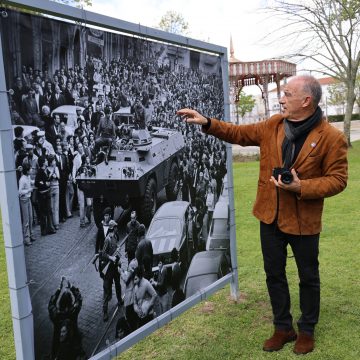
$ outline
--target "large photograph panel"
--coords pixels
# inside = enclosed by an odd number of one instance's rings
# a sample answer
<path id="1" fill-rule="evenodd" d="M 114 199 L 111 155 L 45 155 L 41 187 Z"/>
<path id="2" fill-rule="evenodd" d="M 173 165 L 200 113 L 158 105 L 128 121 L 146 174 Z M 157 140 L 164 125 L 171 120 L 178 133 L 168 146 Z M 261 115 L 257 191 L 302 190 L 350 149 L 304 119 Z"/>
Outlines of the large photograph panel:
<path id="1" fill-rule="evenodd" d="M 103 31 L 39 16 L 9 11 L 9 16 L 1 19 L 6 82 L 14 91 L 9 100 L 14 130 L 14 147 L 27 269 L 35 327 L 35 351 L 37 359 L 87 358 L 129 334 L 231 271 L 230 257 L 229 204 L 227 185 L 225 144 L 214 138 L 203 134 L 198 128 L 188 125 L 176 116 L 176 110 L 186 107 L 194 108 L 210 117 L 224 118 L 222 71 L 219 57 L 163 43 Z"/>

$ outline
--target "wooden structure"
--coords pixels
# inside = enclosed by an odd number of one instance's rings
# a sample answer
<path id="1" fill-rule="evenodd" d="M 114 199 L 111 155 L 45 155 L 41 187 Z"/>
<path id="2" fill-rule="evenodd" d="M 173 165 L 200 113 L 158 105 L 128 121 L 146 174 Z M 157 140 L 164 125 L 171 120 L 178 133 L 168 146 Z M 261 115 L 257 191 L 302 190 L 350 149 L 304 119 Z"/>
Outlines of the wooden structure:
<path id="1" fill-rule="evenodd" d="M 232 96 L 231 102 L 237 106 L 239 101 L 239 95 L 244 86 L 248 86 L 255 85 L 259 87 L 261 91 L 265 109 L 265 115 L 267 119 L 269 115 L 268 84 L 276 82 L 278 98 L 280 100 L 280 80 L 296 75 L 296 64 L 291 63 L 283 60 L 277 60 L 275 59 L 258 61 L 242 62 L 234 57 L 234 49 L 231 37 L 230 42 L 229 78 L 230 84 L 230 93 Z"/>

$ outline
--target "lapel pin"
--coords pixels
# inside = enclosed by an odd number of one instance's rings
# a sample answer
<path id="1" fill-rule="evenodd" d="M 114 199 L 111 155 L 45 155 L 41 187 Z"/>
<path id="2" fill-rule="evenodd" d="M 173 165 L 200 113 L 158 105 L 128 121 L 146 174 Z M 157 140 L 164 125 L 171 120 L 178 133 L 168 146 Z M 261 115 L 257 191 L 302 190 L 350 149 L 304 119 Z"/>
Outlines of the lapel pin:
<path id="1" fill-rule="evenodd" d="M 311 147 L 314 148 L 315 148 L 316 144 L 314 141 L 312 144 L 311 142 Z"/>

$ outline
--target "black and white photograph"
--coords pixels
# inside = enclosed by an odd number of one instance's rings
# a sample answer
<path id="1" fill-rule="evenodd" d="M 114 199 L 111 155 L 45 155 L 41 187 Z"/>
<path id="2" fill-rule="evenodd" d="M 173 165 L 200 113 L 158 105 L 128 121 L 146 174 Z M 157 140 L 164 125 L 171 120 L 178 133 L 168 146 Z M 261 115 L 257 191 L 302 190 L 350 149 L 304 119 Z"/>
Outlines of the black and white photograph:
<path id="1" fill-rule="evenodd" d="M 182 108 L 195 109 L 210 118 L 224 118 L 224 98 L 222 70 L 219 56 L 137 36 L 105 31 L 84 24 L 67 22 L 52 17 L 9 10 L 7 17 L 0 20 L 6 79 L 13 130 L 13 142 L 27 274 L 34 320 L 35 359 L 87 359 L 141 327 L 232 271 L 230 256 L 230 224 L 226 146 L 224 142 L 203 133 L 200 128 L 186 123 L 176 112 Z"/>

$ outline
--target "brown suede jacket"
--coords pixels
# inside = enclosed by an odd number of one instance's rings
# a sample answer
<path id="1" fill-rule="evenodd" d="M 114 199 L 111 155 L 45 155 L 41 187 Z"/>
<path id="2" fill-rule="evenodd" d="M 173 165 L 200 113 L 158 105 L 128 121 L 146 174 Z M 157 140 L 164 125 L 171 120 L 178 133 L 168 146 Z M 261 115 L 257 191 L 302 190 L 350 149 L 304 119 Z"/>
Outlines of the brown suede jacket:
<path id="1" fill-rule="evenodd" d="M 264 223 L 271 224 L 277 218 L 278 227 L 285 233 L 299 235 L 312 235 L 320 232 L 324 198 L 338 194 L 346 188 L 348 175 L 347 152 L 348 147 L 345 135 L 327 122 L 323 120 L 309 133 L 294 164 L 293 168 L 298 172 L 301 183 L 301 193 L 297 194 L 276 187 L 270 180 L 273 168 L 282 166 L 282 159 L 281 146 L 285 135 L 282 115 L 278 114 L 263 122 L 246 125 L 236 125 L 211 118 L 211 126 L 206 132 L 230 143 L 246 146 L 260 146 L 260 168 L 257 195 L 253 210 L 254 216 Z"/>

